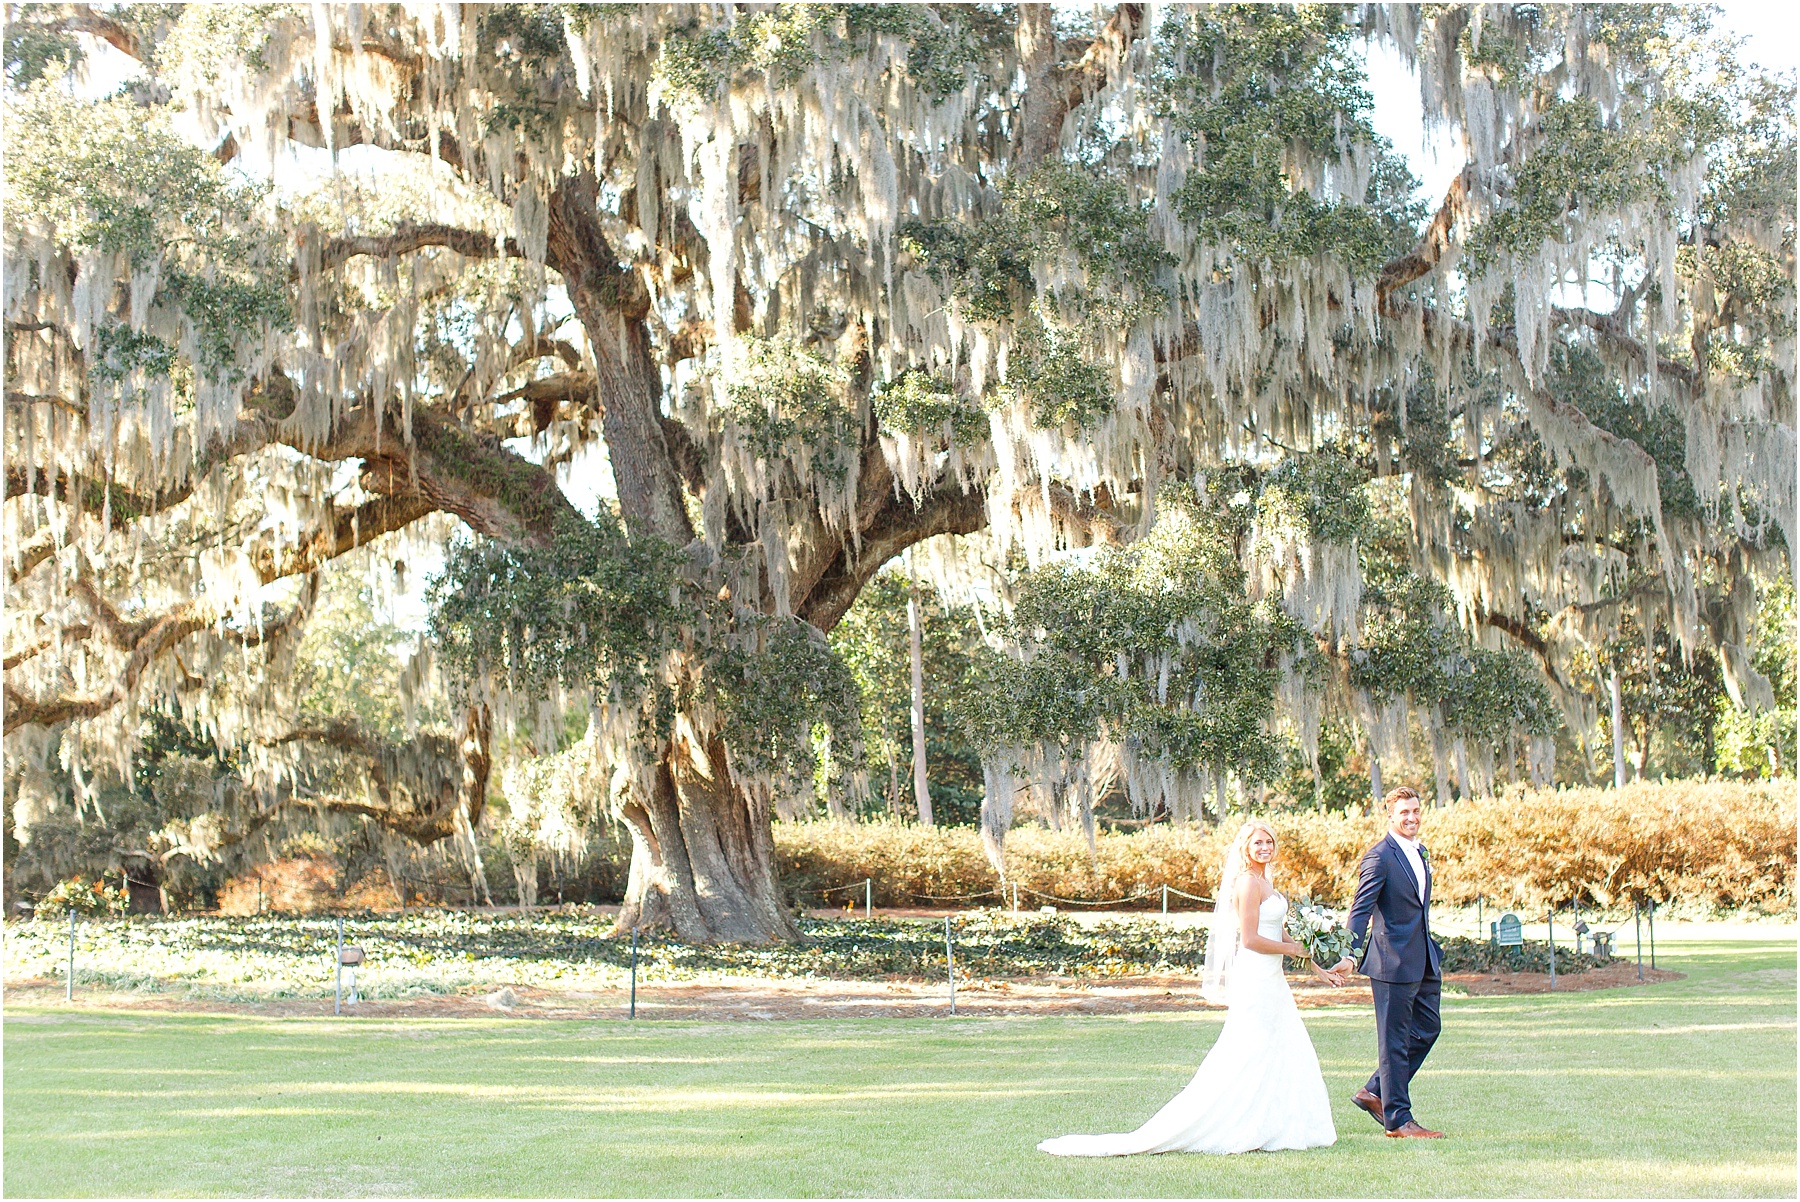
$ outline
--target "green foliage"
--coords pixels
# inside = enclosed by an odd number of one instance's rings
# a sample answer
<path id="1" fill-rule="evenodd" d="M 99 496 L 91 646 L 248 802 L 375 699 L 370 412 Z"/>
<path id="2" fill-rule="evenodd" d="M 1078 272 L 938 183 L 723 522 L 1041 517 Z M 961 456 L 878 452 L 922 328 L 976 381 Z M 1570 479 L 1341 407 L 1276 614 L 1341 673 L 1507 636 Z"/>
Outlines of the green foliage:
<path id="1" fill-rule="evenodd" d="M 270 38 L 283 21 L 308 21 L 311 15 L 304 5 L 293 4 L 217 5 L 176 5 L 177 18 L 155 47 L 152 60 L 158 73 L 194 88 L 216 88 L 230 71 L 245 69 L 262 73 L 270 68 L 265 54 Z"/>
<path id="2" fill-rule="evenodd" d="M 1405 694 L 1418 706 L 1436 706 L 1449 731 L 1469 739 L 1500 740 L 1516 729 L 1535 735 L 1549 735 L 1561 726 L 1560 716 L 1539 668 L 1523 651 L 1493 651 L 1475 645 L 1450 618 L 1451 595 L 1443 585 L 1418 575 L 1410 566 L 1406 532 L 1392 518 L 1367 527 L 1362 557 L 1364 577 L 1363 614 L 1360 642 L 1348 650 L 1350 683 L 1380 701 Z"/>
<path id="3" fill-rule="evenodd" d="M 1248 780 L 1272 780 L 1278 775 L 1283 748 L 1267 731 L 1280 652 L 1299 647 L 1299 630 L 1275 605 L 1249 602 L 1236 548 L 1248 528 L 1249 506 L 1230 502 L 1239 481 L 1222 475 L 1194 489 L 1172 489 L 1163 497 L 1157 525 L 1146 537 L 1124 549 L 1104 549 L 1087 565 L 1051 564 L 1021 579 L 1009 631 L 1018 661 L 992 654 L 982 658 L 983 687 L 969 691 L 963 717 L 979 746 L 1042 742 L 1079 745 L 1105 732 L 1177 767 L 1235 771 Z"/>
<path id="4" fill-rule="evenodd" d="M 989 430 L 985 413 L 958 395 L 950 382 L 939 376 L 914 369 L 904 372 L 891 383 L 878 386 L 873 393 L 874 410 L 883 430 L 917 436 L 946 436 L 954 446 L 965 447 L 980 441 Z"/>
<path id="5" fill-rule="evenodd" d="M 1173 260 L 1149 232 L 1147 213 L 1131 203 L 1122 184 L 1101 170 L 1067 162 L 1047 162 L 1024 176 L 1006 178 L 1001 184 L 999 209 L 973 226 L 953 221 L 905 221 L 897 231 L 901 248 L 941 283 L 949 286 L 974 320 L 993 322 L 1023 320 L 1035 291 L 1034 265 L 1074 257 L 1088 275 L 1085 287 L 1069 289 L 1035 302 L 1052 310 L 1042 316 L 1091 331 L 1126 328 L 1167 305 L 1161 274 Z"/>
<path id="6" fill-rule="evenodd" d="M 212 740 L 167 715 L 152 712 L 141 725 L 128 778 L 104 768 L 82 781 L 72 777 L 60 762 L 60 739 L 53 742 L 43 765 L 25 765 L 22 756 L 9 755 L 11 769 L 43 767 L 32 786 L 32 804 L 43 811 L 30 821 L 24 844 L 8 843 L 7 872 L 10 888 L 30 896 L 42 896 L 71 874 L 96 879 L 129 870 L 139 879 L 155 880 L 175 905 L 207 905 L 224 877 L 219 857 L 173 850 L 182 834 L 217 832 L 227 824 L 221 814 L 232 797 L 241 763 L 235 754 L 221 754 Z M 7 779 L 8 834 L 25 782 Z M 76 790 L 86 793 L 86 813 L 76 813 Z"/>
<path id="7" fill-rule="evenodd" d="M 1033 424 L 1044 429 L 1064 428 L 1091 429 L 1112 412 L 1117 401 L 1110 369 L 1088 361 L 1084 354 L 1085 341 L 1078 333 L 1067 331 L 1032 317 L 1021 323 L 1012 342 L 1006 381 L 995 388 L 995 400 L 1004 405 L 1023 403 L 1030 411 Z"/>
<path id="8" fill-rule="evenodd" d="M 1322 723 L 1319 734 L 1316 778 L 1309 759 L 1298 745 L 1288 748 L 1285 770 L 1280 779 L 1271 783 L 1274 807 L 1294 810 L 1315 809 L 1330 813 L 1345 813 L 1367 805 L 1370 797 L 1370 781 L 1366 756 L 1353 742 L 1357 733 L 1351 728 L 1333 723 Z"/>
<path id="9" fill-rule="evenodd" d="M 1520 946 L 1496 948 L 1489 939 L 1451 936 L 1439 940 L 1442 955 L 1441 970 L 1446 973 L 1502 973 L 1513 972 L 1548 973 L 1552 954 L 1547 941 L 1527 940 Z M 1562 930 L 1554 955 L 1556 971 L 1560 974 L 1587 972 L 1619 960 L 1618 956 L 1598 957 L 1590 952 L 1577 952 L 1566 942 L 1567 932 Z"/>
<path id="10" fill-rule="evenodd" d="M 1004 235 L 1015 232 L 993 218 L 973 228 L 955 221 L 904 221 L 895 232 L 900 249 L 942 284 L 948 284 L 974 320 L 993 322 L 1010 321 L 1018 314 L 1033 282 L 1031 247 Z"/>
<path id="11" fill-rule="evenodd" d="M 788 339 L 745 339 L 743 360 L 727 387 L 729 421 L 736 425 L 757 458 L 772 462 L 794 452 L 806 459 L 813 473 L 834 480 L 845 478 L 854 460 L 857 430 L 854 412 L 846 399 L 847 373 L 807 348 Z"/>
<path id="12" fill-rule="evenodd" d="M 1626 748 L 1636 750 L 1642 775 L 1707 776 L 1715 771 L 1716 726 L 1721 712 L 1730 708 L 1717 655 L 1708 648 L 1686 655 L 1665 625 L 1658 623 L 1647 639 L 1635 613 L 1624 614 L 1617 631 L 1590 656 L 1582 657 L 1582 667 L 1592 662 L 1597 696 L 1606 698 L 1606 676 L 1618 672 Z M 1610 709 L 1603 701 L 1600 718 L 1609 751 L 1612 733 Z M 1769 774 L 1766 758 L 1760 774 Z"/>
<path id="13" fill-rule="evenodd" d="M 1369 520 L 1369 504 L 1363 488 L 1369 473 L 1333 447 L 1312 453 L 1287 457 L 1263 476 L 1257 500 L 1258 521 L 1266 528 L 1299 533 L 1311 542 L 1349 544 L 1363 535 Z"/>
<path id="14" fill-rule="evenodd" d="M 1006 377 L 991 399 L 996 404 L 1024 403 L 1037 427 L 1091 429 L 1115 409 L 1116 389 L 1110 367 L 1090 361 L 1088 349 L 1100 335 L 1129 328 L 1166 307 L 1168 298 L 1160 278 L 1173 260 L 1149 232 L 1147 213 L 1130 202 L 1122 183 L 1100 170 L 1066 162 L 1050 162 L 1021 177 L 1007 177 L 1001 186 L 999 210 L 971 226 L 955 221 L 907 221 L 897 230 L 901 249 L 957 298 L 973 321 L 1014 324 Z M 1038 297 L 1035 273 L 1039 265 L 1059 264 L 1072 257 L 1087 276 L 1080 284 Z"/>
<path id="15" fill-rule="evenodd" d="M 1653 192 L 1657 185 L 1643 141 L 1608 127 L 1597 102 L 1590 97 L 1556 98 L 1540 113 L 1537 127 L 1541 140 L 1514 170 L 1513 204 L 1494 213 L 1481 227 L 1481 237 L 1472 250 L 1469 269 L 1473 275 L 1485 271 L 1500 248 L 1516 255 L 1532 255 L 1546 240 L 1560 238 L 1570 213 L 1578 204 L 1609 212 Z"/>
<path id="16" fill-rule="evenodd" d="M 24 89 L 43 79 L 62 75 L 80 65 L 85 56 L 74 33 L 50 28 L 29 19 L 11 18 L 5 24 L 5 74 L 8 84 L 15 89 Z M 8 14 L 18 10 L 18 18 L 26 18 L 48 7 L 32 4 L 11 6 Z"/>
<path id="17" fill-rule="evenodd" d="M 122 255 L 133 271 L 159 271 L 157 304 L 175 308 L 196 331 L 199 355 L 195 368 L 212 376 L 236 373 L 237 347 L 246 333 L 265 325 L 287 329 L 293 320 L 283 257 L 261 216 L 267 189 L 227 175 L 216 160 L 175 133 L 164 114 L 119 97 L 94 102 L 77 100 L 43 80 L 7 98 L 8 154 L 7 221 L 49 220 L 66 246 Z M 139 368 L 166 374 L 175 363 L 175 352 L 148 334 L 102 326 L 98 371 L 102 378 Z"/>
<path id="18" fill-rule="evenodd" d="M 1374 132 L 1363 71 L 1350 46 L 1355 33 L 1350 10 L 1330 5 L 1217 5 L 1172 12 L 1158 32 L 1160 70 L 1154 81 L 1160 113 L 1171 119 L 1197 151 L 1199 162 L 1175 198 L 1176 211 L 1207 241 L 1221 243 L 1246 259 L 1282 262 L 1329 253 L 1341 256 L 1355 273 L 1367 276 L 1411 240 L 1422 213 L 1412 195 L 1418 185 L 1385 140 Z M 1375 167 L 1364 195 L 1335 195 L 1308 187 L 1300 162 L 1329 161 L 1346 180 L 1358 145 L 1374 157 Z"/>
<path id="19" fill-rule="evenodd" d="M 685 583 L 680 552 L 651 538 L 629 540 L 609 510 L 593 522 L 563 518 L 549 546 L 463 539 L 452 544 L 444 569 L 428 586 L 430 632 L 453 679 L 466 683 L 485 680 L 533 698 L 588 694 L 638 711 L 642 738 L 665 739 L 678 709 L 699 699 L 715 703 L 725 719 L 727 743 L 744 767 L 804 779 L 820 767 L 812 735 L 817 722 L 849 737 L 859 728 L 855 684 L 820 636 L 802 622 L 731 610 L 727 602 Z M 666 675 L 676 656 L 692 665 L 674 684 Z M 852 763 L 857 749 L 848 737 L 837 754 Z"/>
<path id="20" fill-rule="evenodd" d="M 453 542 L 443 570 L 429 585 L 430 630 L 442 662 L 459 678 L 474 679 L 491 675 L 540 697 L 550 688 L 592 689 L 600 698 L 616 694 L 635 698 L 653 685 L 663 652 L 675 644 L 685 614 L 675 603 L 677 554 L 651 539 L 631 540 L 605 510 L 592 524 L 565 518 L 550 546 L 467 539 Z"/>
<path id="21" fill-rule="evenodd" d="M 93 377 L 99 381 L 113 382 L 126 378 L 135 372 L 142 371 L 152 376 L 168 376 L 176 369 L 178 361 L 176 349 L 153 334 L 118 324 L 105 324 L 96 330 L 92 363 L 90 369 Z"/>
<path id="22" fill-rule="evenodd" d="M 861 753 L 854 740 L 861 727 L 859 697 L 852 675 L 820 634 L 806 623 L 793 619 L 767 621 L 767 633 L 757 648 L 730 646 L 716 650 L 707 677 L 727 715 L 727 742 L 739 762 L 756 771 L 768 771 L 799 779 L 811 776 L 825 786 Z M 836 754 L 843 761 L 834 765 L 823 764 L 812 732 L 817 722 L 844 738 Z"/>
<path id="23" fill-rule="evenodd" d="M 778 86 L 790 86 L 816 64 L 868 53 L 873 36 L 893 37 L 907 42 L 907 74 L 929 95 L 940 98 L 962 90 L 1005 32 L 1003 19 L 977 6 L 782 3 L 732 17 L 724 23 L 707 27 L 697 22 L 666 37 L 656 71 L 671 95 L 690 103 L 711 100 L 719 90 L 748 75 L 761 74 Z"/>

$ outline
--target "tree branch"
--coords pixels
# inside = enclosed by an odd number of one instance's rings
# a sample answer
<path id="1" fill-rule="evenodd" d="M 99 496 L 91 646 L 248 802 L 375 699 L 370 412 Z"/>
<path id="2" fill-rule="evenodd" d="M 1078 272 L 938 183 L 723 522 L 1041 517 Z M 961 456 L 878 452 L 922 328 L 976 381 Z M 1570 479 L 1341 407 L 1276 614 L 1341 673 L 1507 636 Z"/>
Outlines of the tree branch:
<path id="1" fill-rule="evenodd" d="M 87 4 L 70 4 L 66 16 L 48 26 L 53 29 L 59 26 L 73 32 L 85 33 L 104 41 L 134 59 L 142 60 L 143 56 L 137 37 L 128 29 L 110 17 L 97 11 Z"/>
<path id="2" fill-rule="evenodd" d="M 1592 330 L 1602 339 L 1628 352 L 1647 367 L 1653 355 L 1650 346 L 1628 333 L 1619 313 L 1603 314 L 1584 308 L 1551 307 L 1551 316 L 1553 325 L 1576 325 Z M 1655 355 L 1657 373 L 1678 379 L 1691 390 L 1700 387 L 1701 374 L 1698 369 Z"/>
<path id="3" fill-rule="evenodd" d="M 822 631 L 829 632 L 847 611 L 872 576 L 895 555 L 924 539 L 943 533 L 968 534 L 987 525 L 986 497 L 979 491 L 963 492 L 946 489 L 933 494 L 915 509 L 912 502 L 890 493 L 871 526 L 863 531 L 859 553 L 842 546 L 795 613 Z"/>
<path id="4" fill-rule="evenodd" d="M 9 732 L 26 725 L 50 726 L 63 722 L 92 718 L 128 698 L 149 665 L 184 639 L 212 624 L 192 603 L 188 603 L 156 620 L 139 639 L 113 683 L 99 692 L 85 695 L 63 695 L 40 699 L 28 697 L 9 682 L 4 685 L 4 729 Z"/>
<path id="5" fill-rule="evenodd" d="M 456 737 L 423 733 L 401 744 L 391 744 L 367 732 L 356 722 L 338 718 L 258 741 L 267 748 L 297 743 L 318 743 L 361 763 L 376 803 L 323 794 L 296 798 L 291 803 L 331 812 L 363 815 L 423 846 L 456 834 L 458 810 L 466 803 L 471 824 L 480 822 L 490 770 L 491 719 L 485 706 L 477 704 L 465 711 L 461 730 Z M 442 765 L 440 773 L 415 772 L 409 781 L 404 766 L 411 764 Z"/>
<path id="6" fill-rule="evenodd" d="M 1052 5 L 1045 3 L 1020 4 L 1014 37 L 1026 83 L 1021 97 L 1015 147 L 1015 171 L 1021 175 L 1058 155 L 1063 125 L 1069 113 L 1103 88 L 1135 40 L 1147 31 L 1144 4 L 1120 4 L 1077 62 L 1059 65 Z"/>
<path id="7" fill-rule="evenodd" d="M 1473 165 L 1467 165 L 1452 181 L 1438 210 L 1422 235 L 1408 253 L 1385 264 L 1378 275 L 1376 287 L 1378 303 L 1385 307 L 1388 295 L 1431 272 L 1450 250 L 1456 226 L 1467 212 L 1474 171 Z"/>
<path id="8" fill-rule="evenodd" d="M 441 247 L 470 258 L 525 257 L 523 247 L 511 236 L 503 238 L 480 231 L 434 223 L 416 223 L 400 222 L 391 233 L 384 235 L 344 235 L 330 239 L 319 252 L 318 266 L 322 271 L 334 268 L 356 256 L 391 257 L 412 253 L 430 247 Z"/>

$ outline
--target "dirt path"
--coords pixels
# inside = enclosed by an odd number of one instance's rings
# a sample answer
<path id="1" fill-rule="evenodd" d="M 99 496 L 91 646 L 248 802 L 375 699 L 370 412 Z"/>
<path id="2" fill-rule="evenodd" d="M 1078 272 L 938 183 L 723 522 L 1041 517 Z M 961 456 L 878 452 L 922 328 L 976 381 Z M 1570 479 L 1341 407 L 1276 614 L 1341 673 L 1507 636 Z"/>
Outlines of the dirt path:
<path id="1" fill-rule="evenodd" d="M 949 1013 L 949 995 L 944 983 L 776 980 L 721 984 L 640 984 L 637 1003 L 639 1018 L 762 1021 L 820 1018 L 918 1017 Z M 990 1016 L 1157 1013 L 1209 1008 L 1192 976 L 1114 978 L 1105 982 L 1045 977 L 1030 981 L 979 980 L 958 982 L 955 1008 L 959 1015 Z M 630 1004 L 626 990 L 576 991 L 510 986 L 496 991 L 361 1002 L 345 1011 L 364 1017 L 512 1017 L 569 1020 L 622 1019 Z M 330 1015 L 331 999 L 285 999 L 262 1002 L 226 1002 L 161 995 L 77 989 L 77 1006 L 174 1012 L 232 1013 L 278 1017 Z M 1446 985 L 1475 996 L 1548 992 L 1547 974 L 1451 974 Z M 1367 984 L 1334 988 L 1309 976 L 1288 977 L 1301 1009 L 1371 1004 Z M 1621 962 L 1591 973 L 1558 976 L 1558 992 L 1637 986 L 1635 966 Z M 6 984 L 6 1001 L 34 1005 L 62 1004 L 62 985 L 33 979 Z M 1645 984 L 1677 979 L 1684 974 L 1645 968 Z"/>

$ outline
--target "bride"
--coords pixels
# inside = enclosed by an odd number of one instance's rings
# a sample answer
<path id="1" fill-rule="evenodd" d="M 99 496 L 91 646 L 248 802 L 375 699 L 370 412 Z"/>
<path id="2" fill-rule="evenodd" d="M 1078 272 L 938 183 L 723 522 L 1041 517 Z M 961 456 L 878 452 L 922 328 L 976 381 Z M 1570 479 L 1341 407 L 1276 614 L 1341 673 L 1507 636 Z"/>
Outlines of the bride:
<path id="1" fill-rule="evenodd" d="M 1332 1145 L 1337 1137 L 1318 1061 L 1282 971 L 1282 956 L 1306 954 L 1285 932 L 1286 899 L 1274 891 L 1269 879 L 1278 844 L 1271 826 L 1252 818 L 1238 832 L 1225 859 L 1208 941 L 1202 992 L 1209 1000 L 1226 1002 L 1229 1010 L 1220 1036 L 1189 1084 L 1134 1133 L 1064 1136 L 1040 1142 L 1039 1150 L 1059 1156 L 1109 1156 L 1176 1151 L 1231 1153 L 1300 1149 Z M 1342 976 L 1314 965 L 1314 973 L 1334 984 L 1343 984 Z"/>

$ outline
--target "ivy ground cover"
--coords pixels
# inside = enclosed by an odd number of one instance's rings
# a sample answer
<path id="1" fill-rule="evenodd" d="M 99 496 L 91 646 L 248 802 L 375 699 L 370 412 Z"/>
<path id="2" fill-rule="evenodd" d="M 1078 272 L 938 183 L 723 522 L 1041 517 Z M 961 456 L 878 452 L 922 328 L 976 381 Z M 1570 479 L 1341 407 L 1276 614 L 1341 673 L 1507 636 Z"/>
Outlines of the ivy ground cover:
<path id="1" fill-rule="evenodd" d="M 611 935 L 611 915 L 540 911 L 531 915 L 437 911 L 347 919 L 343 938 L 367 952 L 356 983 L 368 1000 L 405 999 L 518 985 L 557 990 L 620 989 L 630 980 L 631 942 Z M 332 996 L 336 926 L 332 919 L 203 917 L 84 921 L 76 929 L 76 985 L 184 998 L 236 1002 Z M 877 920 L 801 918 L 801 941 L 766 945 L 692 945 L 661 937 L 645 937 L 638 947 L 640 980 L 649 985 L 779 979 L 941 979 L 945 973 L 944 930 L 941 922 L 883 918 Z M 952 920 L 959 976 L 1022 979 L 1050 976 L 1104 979 L 1138 974 L 1198 974 L 1204 957 L 1205 927 L 1169 925 L 1136 915 L 1087 924 L 1062 916 L 989 910 L 960 913 Z M 64 979 L 69 929 L 58 921 L 13 923 L 6 928 L 6 980 Z M 1545 971 L 1548 948 L 1537 940 L 1499 956 L 1482 940 L 1445 937 L 1446 972 L 1497 969 Z M 1557 952 L 1561 972 L 1593 968 L 1593 957 L 1575 954 L 1566 943 Z"/>
<path id="2" fill-rule="evenodd" d="M 771 1024 L 289 1019 L 10 1005 L 5 1016 L 6 1195 L 465 1195 L 1552 1196 L 1791 1196 L 1795 1172 L 1795 952 L 1790 931 L 1753 931 L 1744 938 L 1669 942 L 1660 949 L 1686 980 L 1585 994 L 1445 999 L 1445 1033 L 1414 1092 L 1420 1116 L 1452 1134 L 1433 1145 L 1389 1142 L 1347 1099 L 1373 1059 L 1372 1019 L 1363 1007 L 1308 1012 L 1334 1106 L 1340 1141 L 1332 1150 L 1217 1159 L 1183 1156 L 1069 1162 L 1033 1150 L 1045 1135 L 1135 1126 L 1181 1086 L 1218 1033 L 1217 1013 L 1096 1018 L 847 1020 Z"/>

